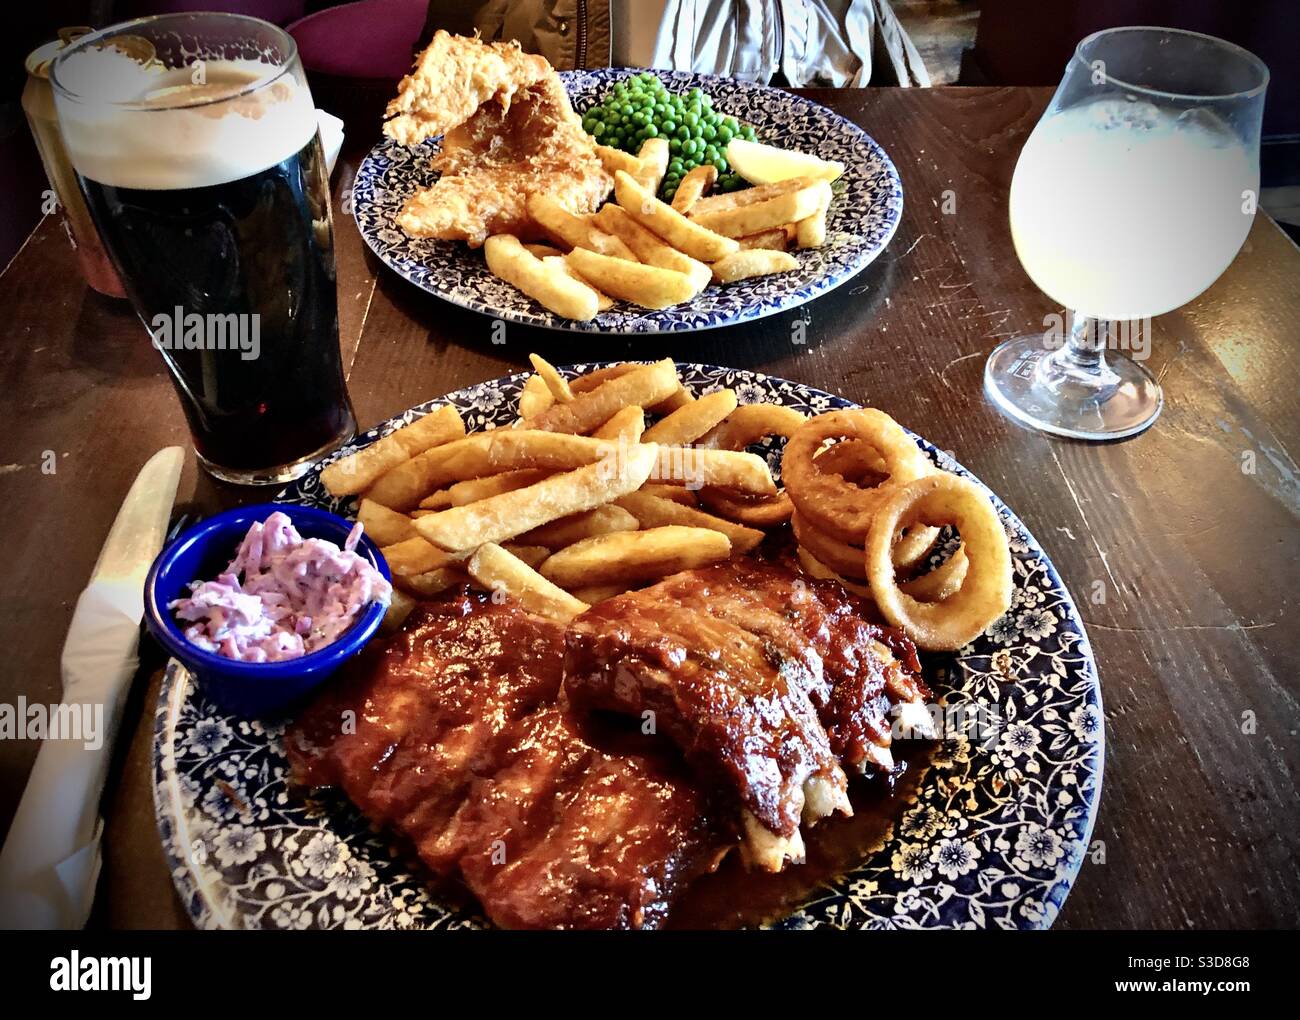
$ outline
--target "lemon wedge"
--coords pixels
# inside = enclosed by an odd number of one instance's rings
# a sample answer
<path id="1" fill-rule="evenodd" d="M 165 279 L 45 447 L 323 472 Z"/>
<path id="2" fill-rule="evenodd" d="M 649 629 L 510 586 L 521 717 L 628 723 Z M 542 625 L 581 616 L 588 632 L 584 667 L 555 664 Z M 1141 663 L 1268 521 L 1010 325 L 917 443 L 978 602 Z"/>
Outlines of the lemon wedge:
<path id="1" fill-rule="evenodd" d="M 842 162 L 825 160 L 809 154 L 742 139 L 734 139 L 726 146 L 725 157 L 733 170 L 751 184 L 762 185 L 797 177 L 813 177 L 833 181 L 844 172 L 846 166 Z"/>

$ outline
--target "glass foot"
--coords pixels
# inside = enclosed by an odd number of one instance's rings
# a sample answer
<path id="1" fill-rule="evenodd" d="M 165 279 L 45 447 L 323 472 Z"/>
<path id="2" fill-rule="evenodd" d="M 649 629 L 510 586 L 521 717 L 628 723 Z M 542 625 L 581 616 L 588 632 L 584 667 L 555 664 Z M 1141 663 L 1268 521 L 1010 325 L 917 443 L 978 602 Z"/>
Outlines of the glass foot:
<path id="1" fill-rule="evenodd" d="M 1100 361 L 1085 367 L 1078 363 L 1069 347 L 1061 348 L 1060 337 L 1035 335 L 1012 338 L 994 349 L 985 366 L 984 387 L 990 399 L 1005 414 L 1027 427 L 1066 437 L 1087 440 L 1110 440 L 1132 436 L 1145 430 L 1156 420 L 1163 406 L 1162 391 L 1153 376 L 1137 362 L 1112 352 L 1102 352 Z"/>

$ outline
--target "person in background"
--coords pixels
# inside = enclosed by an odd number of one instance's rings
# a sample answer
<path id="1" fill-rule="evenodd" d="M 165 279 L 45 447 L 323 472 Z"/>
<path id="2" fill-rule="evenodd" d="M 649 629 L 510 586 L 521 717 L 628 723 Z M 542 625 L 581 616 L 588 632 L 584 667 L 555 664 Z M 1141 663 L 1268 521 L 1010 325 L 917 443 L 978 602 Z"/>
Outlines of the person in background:
<path id="1" fill-rule="evenodd" d="M 648 67 L 723 75 L 795 87 L 862 87 L 871 84 L 928 86 L 930 80 L 919 54 L 886 0 L 476 0 L 430 0 L 421 48 L 439 27 L 460 35 L 477 31 L 489 41 L 516 39 L 526 51 L 540 53 L 559 69 L 611 66 Z"/>

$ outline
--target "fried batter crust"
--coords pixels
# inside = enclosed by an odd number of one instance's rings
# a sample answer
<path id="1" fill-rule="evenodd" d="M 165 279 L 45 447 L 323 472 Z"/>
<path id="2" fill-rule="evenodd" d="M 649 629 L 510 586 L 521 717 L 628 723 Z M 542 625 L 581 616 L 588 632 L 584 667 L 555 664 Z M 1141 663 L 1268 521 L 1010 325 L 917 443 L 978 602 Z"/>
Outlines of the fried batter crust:
<path id="1" fill-rule="evenodd" d="M 493 233 L 511 233 L 526 240 L 543 236 L 527 212 L 528 197 L 536 192 L 551 195 L 575 213 L 593 212 L 607 197 L 612 185 L 554 69 L 541 57 L 524 53 L 513 43 L 489 43 L 439 32 L 418 60 L 414 72 L 401 83 L 398 96 L 389 105 L 385 134 L 407 145 L 443 134 L 442 149 L 432 164 L 442 175 L 433 185 L 410 196 L 398 217 L 399 226 L 410 236 L 465 241 L 477 248 Z"/>

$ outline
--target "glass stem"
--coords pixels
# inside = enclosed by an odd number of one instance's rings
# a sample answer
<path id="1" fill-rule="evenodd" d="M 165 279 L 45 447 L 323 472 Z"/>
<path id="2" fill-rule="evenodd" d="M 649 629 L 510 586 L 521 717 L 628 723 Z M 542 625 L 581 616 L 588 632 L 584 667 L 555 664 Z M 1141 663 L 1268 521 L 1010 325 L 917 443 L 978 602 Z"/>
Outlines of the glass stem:
<path id="1" fill-rule="evenodd" d="M 1101 365 L 1105 343 L 1106 324 L 1102 321 L 1076 312 L 1071 312 L 1070 329 L 1064 350 L 1070 361 L 1080 368 L 1089 371 L 1097 371 Z"/>
<path id="2" fill-rule="evenodd" d="M 1057 395 L 1067 391 L 1073 393 L 1076 399 L 1091 397 L 1104 398 L 1119 382 L 1118 376 L 1106 365 L 1105 356 L 1107 322 L 1071 311 L 1069 333 L 1065 343 L 1039 362 L 1036 374 L 1036 383 Z"/>

